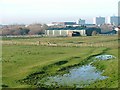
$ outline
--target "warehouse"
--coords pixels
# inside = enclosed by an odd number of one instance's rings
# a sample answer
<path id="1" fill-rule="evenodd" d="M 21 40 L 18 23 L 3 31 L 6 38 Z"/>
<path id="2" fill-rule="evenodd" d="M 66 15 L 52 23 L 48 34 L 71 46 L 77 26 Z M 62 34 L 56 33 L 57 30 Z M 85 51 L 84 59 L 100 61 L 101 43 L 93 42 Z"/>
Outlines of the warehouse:
<path id="1" fill-rule="evenodd" d="M 64 28 L 50 28 L 47 30 L 45 30 L 46 35 L 49 36 L 85 36 L 86 34 L 85 35 L 86 31 L 85 33 L 85 28 L 77 27 L 66 27 Z"/>
<path id="2" fill-rule="evenodd" d="M 88 28 L 82 27 L 76 26 L 78 27 L 72 27 L 58 28 L 50 28 L 46 30 L 45 29 L 45 34 L 48 36 L 91 36 L 93 31 L 95 31 L 100 34 L 101 33 L 101 29 L 99 28 L 94 28 L 96 27 Z"/>
<path id="3" fill-rule="evenodd" d="M 46 30 L 46 35 L 49 36 L 85 36 L 86 34 L 85 35 L 85 30 Z"/>

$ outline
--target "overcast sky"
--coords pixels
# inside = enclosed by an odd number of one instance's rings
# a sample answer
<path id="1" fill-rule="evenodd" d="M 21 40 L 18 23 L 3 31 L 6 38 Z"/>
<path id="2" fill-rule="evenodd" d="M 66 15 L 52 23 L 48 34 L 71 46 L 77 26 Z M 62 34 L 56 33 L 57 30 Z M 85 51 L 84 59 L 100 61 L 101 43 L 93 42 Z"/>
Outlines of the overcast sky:
<path id="1" fill-rule="evenodd" d="M 93 17 L 98 16 L 102 16 L 109 17 L 107 16 L 117 15 L 118 11 L 118 1 L 120 0 L 0 0 L 0 23 L 5 24 L 13 24 L 17 23 L 20 24 L 41 23 L 48 23 L 56 21 L 77 21 L 79 18 L 86 19 L 87 24 L 88 23 L 92 23 L 93 19 Z"/>

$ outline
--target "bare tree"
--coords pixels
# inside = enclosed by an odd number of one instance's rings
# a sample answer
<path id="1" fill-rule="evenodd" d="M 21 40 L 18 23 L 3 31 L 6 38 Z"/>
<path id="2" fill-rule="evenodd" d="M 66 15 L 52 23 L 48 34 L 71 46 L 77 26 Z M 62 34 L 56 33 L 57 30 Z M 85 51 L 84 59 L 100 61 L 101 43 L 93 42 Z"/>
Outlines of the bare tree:
<path id="1" fill-rule="evenodd" d="M 113 26 L 108 24 L 104 24 L 100 26 L 102 32 L 106 32 L 111 31 L 113 30 Z"/>
<path id="2" fill-rule="evenodd" d="M 29 30 L 30 29 L 25 28 L 24 26 L 14 25 L 9 25 L 1 29 L 2 33 L 2 35 L 24 35 L 28 34 Z"/>
<path id="3" fill-rule="evenodd" d="M 45 33 L 45 29 L 46 30 L 49 28 L 48 25 L 44 24 L 42 26 L 42 31 L 40 32 Z"/>
<path id="4" fill-rule="evenodd" d="M 32 24 L 27 27 L 30 31 L 29 32 L 30 35 L 39 34 L 41 34 L 42 30 L 42 25 L 40 24 Z"/>

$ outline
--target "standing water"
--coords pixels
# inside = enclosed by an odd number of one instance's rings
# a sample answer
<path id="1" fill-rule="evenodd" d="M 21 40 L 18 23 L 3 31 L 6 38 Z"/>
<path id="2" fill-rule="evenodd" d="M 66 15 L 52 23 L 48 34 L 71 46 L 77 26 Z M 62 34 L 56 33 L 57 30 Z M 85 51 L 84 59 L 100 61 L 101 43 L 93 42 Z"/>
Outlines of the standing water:
<path id="1" fill-rule="evenodd" d="M 42 83 L 48 86 L 52 86 L 54 87 L 58 86 L 69 87 L 73 87 L 73 86 L 81 88 L 94 82 L 98 80 L 102 80 L 107 78 L 107 76 L 104 76 L 100 75 L 104 72 L 97 71 L 96 67 L 94 67 L 91 65 L 86 65 L 84 66 L 70 70 L 68 74 L 53 76 L 46 78 L 41 79 L 46 82 Z"/>
<path id="2" fill-rule="evenodd" d="M 116 58 L 112 55 L 101 55 L 94 57 L 97 59 L 104 60 L 108 60 L 114 58 Z"/>

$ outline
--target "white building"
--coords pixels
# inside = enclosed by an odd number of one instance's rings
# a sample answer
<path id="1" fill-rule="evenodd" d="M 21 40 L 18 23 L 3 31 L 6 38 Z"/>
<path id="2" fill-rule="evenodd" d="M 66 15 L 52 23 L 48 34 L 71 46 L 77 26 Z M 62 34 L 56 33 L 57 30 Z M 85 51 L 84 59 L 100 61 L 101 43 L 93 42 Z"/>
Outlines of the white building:
<path id="1" fill-rule="evenodd" d="M 78 24 L 83 25 L 85 25 L 85 20 L 79 19 L 78 22 Z"/>
<path id="2" fill-rule="evenodd" d="M 93 21 L 94 24 L 98 25 L 105 24 L 105 17 L 95 17 Z"/>
<path id="3" fill-rule="evenodd" d="M 46 30 L 45 32 L 47 36 L 73 36 L 71 35 L 75 32 L 78 32 L 81 36 L 85 36 L 86 34 L 86 30 L 82 29 L 84 30 Z"/>

